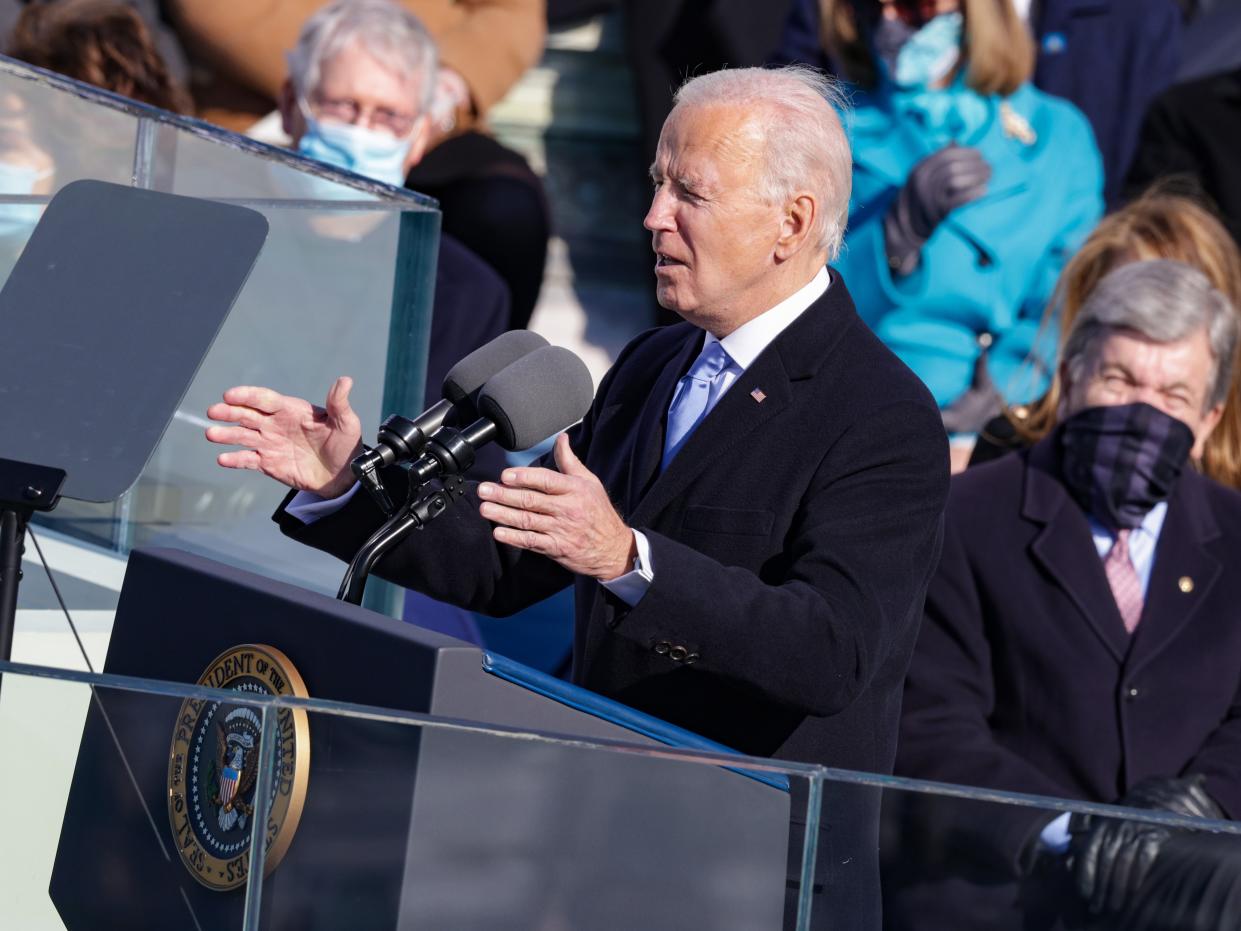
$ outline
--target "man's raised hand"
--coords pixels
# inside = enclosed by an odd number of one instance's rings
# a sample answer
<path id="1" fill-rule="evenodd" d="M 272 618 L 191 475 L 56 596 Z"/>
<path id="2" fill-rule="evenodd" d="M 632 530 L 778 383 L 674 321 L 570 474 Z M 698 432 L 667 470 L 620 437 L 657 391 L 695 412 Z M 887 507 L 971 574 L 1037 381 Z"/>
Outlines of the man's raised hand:
<path id="1" fill-rule="evenodd" d="M 493 536 L 496 541 L 545 555 L 575 573 L 609 581 L 629 571 L 636 553 L 634 535 L 617 513 L 599 479 L 576 457 L 564 433 L 556 438 L 554 454 L 559 471 L 530 467 L 504 469 L 500 483 L 485 482 L 478 489 L 481 516 L 495 524 Z"/>
<path id="2" fill-rule="evenodd" d="M 240 386 L 225 390 L 222 401 L 209 407 L 207 417 L 230 425 L 207 427 L 206 437 L 210 442 L 244 447 L 239 450 L 220 453 L 216 461 L 226 468 L 255 469 L 291 487 L 332 499 L 350 488 L 354 480 L 348 465 L 361 449 L 361 423 L 347 400 L 353 379 L 342 375 L 330 387 L 324 408 L 262 387 Z"/>

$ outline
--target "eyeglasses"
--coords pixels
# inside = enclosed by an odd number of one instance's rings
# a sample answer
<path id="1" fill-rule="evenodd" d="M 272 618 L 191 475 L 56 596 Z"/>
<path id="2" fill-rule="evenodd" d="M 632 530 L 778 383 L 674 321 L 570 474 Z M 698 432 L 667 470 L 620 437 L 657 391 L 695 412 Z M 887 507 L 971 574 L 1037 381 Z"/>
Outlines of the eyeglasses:
<path id="1" fill-rule="evenodd" d="M 877 19 L 882 16 L 882 11 L 886 8 L 890 8 L 902 20 L 909 25 L 915 27 L 920 27 L 937 15 L 938 7 L 936 0 L 877 0 L 872 6 L 872 18 Z"/>
<path id="2" fill-rule="evenodd" d="M 395 138 L 404 138 L 412 132 L 418 119 L 416 115 L 404 114 L 385 107 L 375 107 L 350 98 L 333 99 L 316 95 L 307 101 L 306 107 L 315 118 L 357 125 L 364 124 L 372 128 L 380 128 L 390 132 Z"/>

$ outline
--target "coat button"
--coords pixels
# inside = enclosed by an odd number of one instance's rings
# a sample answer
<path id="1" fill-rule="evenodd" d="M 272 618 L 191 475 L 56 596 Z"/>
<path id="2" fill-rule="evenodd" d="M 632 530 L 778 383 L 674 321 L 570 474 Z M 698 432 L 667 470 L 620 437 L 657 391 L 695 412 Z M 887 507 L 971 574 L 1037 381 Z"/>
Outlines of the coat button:
<path id="1" fill-rule="evenodd" d="M 685 660 L 688 655 L 688 651 L 684 646 L 678 645 L 670 649 L 669 658 L 676 662 L 681 662 Z"/>
<path id="2" fill-rule="evenodd" d="M 1125 696 L 1128 701 L 1132 701 L 1136 699 L 1139 695 L 1139 689 L 1135 687 L 1131 687 L 1126 691 Z"/>
<path id="3" fill-rule="evenodd" d="M 1188 576 L 1182 576 L 1178 581 L 1178 587 L 1181 592 L 1186 594 L 1191 593 L 1194 589 L 1194 582 L 1192 578 Z"/>
<path id="4" fill-rule="evenodd" d="M 654 644 L 654 651 L 658 654 L 663 655 L 669 653 L 671 646 L 670 642 L 666 641 L 659 641 Z"/>

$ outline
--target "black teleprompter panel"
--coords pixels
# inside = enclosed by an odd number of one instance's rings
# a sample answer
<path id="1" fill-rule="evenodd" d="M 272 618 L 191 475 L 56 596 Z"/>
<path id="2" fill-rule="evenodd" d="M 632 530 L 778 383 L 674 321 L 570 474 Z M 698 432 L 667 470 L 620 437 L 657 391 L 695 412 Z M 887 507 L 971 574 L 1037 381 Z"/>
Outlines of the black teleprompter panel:
<path id="1" fill-rule="evenodd" d="M 64 469 L 68 476 L 63 492 L 66 497 L 103 502 L 115 500 L 133 484 L 151 455 L 247 279 L 268 233 L 264 215 L 248 208 L 91 180 L 70 182 L 52 198 L 0 293 L 0 458 Z"/>

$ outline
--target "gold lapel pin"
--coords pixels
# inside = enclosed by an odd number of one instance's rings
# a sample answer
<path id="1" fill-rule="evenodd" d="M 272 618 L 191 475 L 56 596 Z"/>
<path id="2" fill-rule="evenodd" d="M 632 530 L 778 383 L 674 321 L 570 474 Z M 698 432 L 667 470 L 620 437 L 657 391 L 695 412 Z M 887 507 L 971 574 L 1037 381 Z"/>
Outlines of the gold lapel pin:
<path id="1" fill-rule="evenodd" d="M 1178 587 L 1181 592 L 1186 594 L 1191 593 L 1194 589 L 1194 582 L 1192 578 L 1188 576 L 1182 576 L 1178 581 Z"/>
<path id="2" fill-rule="evenodd" d="M 755 388 L 750 394 L 755 401 L 761 404 L 766 399 L 767 395 L 759 388 Z"/>
<path id="3" fill-rule="evenodd" d="M 1031 146 L 1037 142 L 1037 134 L 1027 119 L 1016 111 L 1007 100 L 1000 105 L 1001 125 L 1006 136 L 1013 138 L 1024 145 Z"/>

